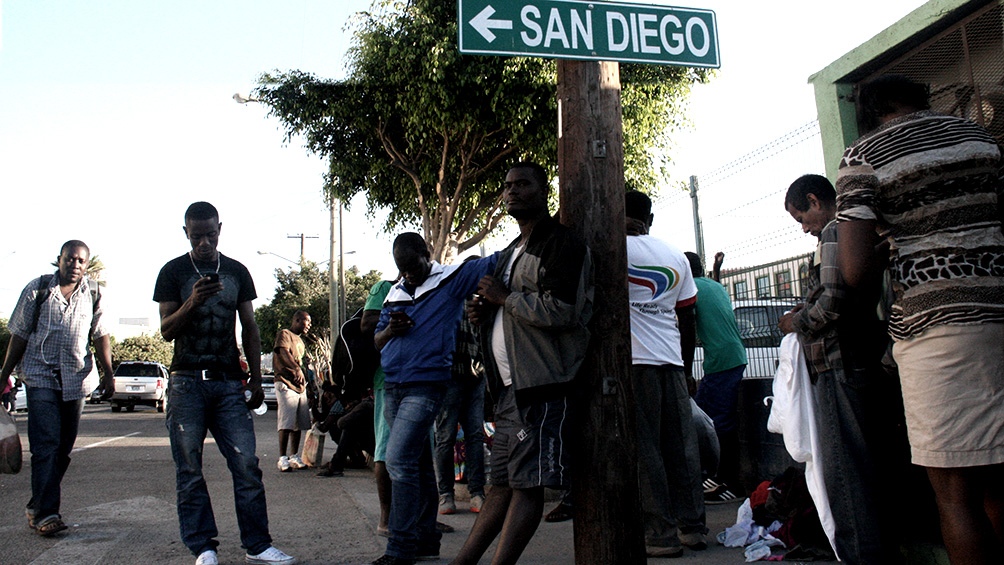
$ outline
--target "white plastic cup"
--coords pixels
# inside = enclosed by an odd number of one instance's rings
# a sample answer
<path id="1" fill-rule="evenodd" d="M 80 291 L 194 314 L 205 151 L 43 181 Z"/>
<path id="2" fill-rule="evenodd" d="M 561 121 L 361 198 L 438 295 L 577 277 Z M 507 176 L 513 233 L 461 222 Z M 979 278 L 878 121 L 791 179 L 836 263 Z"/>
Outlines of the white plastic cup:
<path id="1" fill-rule="evenodd" d="M 258 407 L 252 410 L 253 413 L 259 416 L 263 415 L 267 412 L 268 408 L 266 404 L 263 401 Z M 251 399 L 252 394 L 250 390 L 245 390 L 245 399 L 248 403 Z"/>

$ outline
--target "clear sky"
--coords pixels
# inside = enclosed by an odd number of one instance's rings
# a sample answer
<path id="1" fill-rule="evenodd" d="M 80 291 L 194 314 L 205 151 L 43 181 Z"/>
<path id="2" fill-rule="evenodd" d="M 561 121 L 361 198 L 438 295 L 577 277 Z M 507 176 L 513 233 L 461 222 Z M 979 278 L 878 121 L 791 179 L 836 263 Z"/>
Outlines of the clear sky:
<path id="1" fill-rule="evenodd" d="M 305 258 L 319 262 L 328 259 L 329 217 L 320 193 L 325 162 L 307 153 L 298 140 L 284 146 L 279 124 L 255 104 L 239 105 L 230 97 L 236 92 L 248 93 L 262 71 L 299 69 L 332 79 L 344 76 L 344 55 L 352 35 L 345 29 L 352 13 L 369 8 L 369 0 L 206 1 L 182 0 L 0 0 L 0 258 L 4 267 L 0 283 L 0 317 L 8 317 L 27 281 L 49 271 L 63 241 L 82 238 L 105 263 L 106 298 L 113 317 L 148 318 L 157 326 L 157 308 L 151 300 L 155 278 L 162 264 L 189 249 L 181 229 L 184 210 L 194 200 L 208 200 L 219 208 L 223 225 L 219 250 L 249 266 L 262 304 L 274 293 L 273 270 L 290 264 L 261 249 L 296 261 L 301 249 L 297 234 L 319 237 L 305 240 Z M 715 10 L 717 16 L 722 67 L 714 83 L 694 89 L 691 106 L 694 130 L 678 137 L 676 181 L 727 162 L 814 118 L 816 109 L 806 78 L 924 3 L 920 0 L 849 0 L 821 2 L 798 0 L 698 0 L 682 2 L 650 2 Z M 358 200 L 345 215 L 344 240 L 347 264 L 391 274 L 390 240 L 364 213 L 365 205 Z"/>

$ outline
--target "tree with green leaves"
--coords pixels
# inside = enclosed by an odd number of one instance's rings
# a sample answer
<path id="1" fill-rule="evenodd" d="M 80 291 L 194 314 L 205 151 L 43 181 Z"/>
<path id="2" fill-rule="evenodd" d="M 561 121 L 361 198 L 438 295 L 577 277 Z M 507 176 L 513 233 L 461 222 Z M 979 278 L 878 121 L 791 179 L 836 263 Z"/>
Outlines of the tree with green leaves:
<path id="1" fill-rule="evenodd" d="M 165 341 L 159 331 L 151 335 L 143 335 L 126 338 L 119 342 L 112 338 L 112 354 L 116 368 L 122 361 L 151 361 L 158 362 L 170 367 L 173 355 L 173 344 Z"/>
<path id="2" fill-rule="evenodd" d="M 304 337 L 308 344 L 315 339 L 327 338 L 329 331 L 329 299 L 330 295 L 329 276 L 327 270 L 321 272 L 316 263 L 305 261 L 297 268 L 276 269 L 277 282 L 274 296 L 270 303 L 255 309 L 255 317 L 261 336 L 263 353 L 272 352 L 276 336 L 280 330 L 288 326 L 293 314 L 300 309 L 311 314 L 312 325 L 310 335 Z M 381 279 L 380 273 L 374 270 L 361 276 L 357 267 L 353 266 L 345 271 L 345 285 L 346 311 L 349 316 L 363 306 L 371 287 Z"/>
<path id="3" fill-rule="evenodd" d="M 375 0 L 371 11 L 357 14 L 348 79 L 327 81 L 297 70 L 263 74 L 252 96 L 270 107 L 270 114 L 282 120 L 287 141 L 302 134 L 309 150 L 330 160 L 324 187 L 326 198 L 348 202 L 356 193 L 365 192 L 369 211 L 390 210 L 385 228 L 389 231 L 419 224 L 436 260 L 444 262 L 480 243 L 506 214 L 501 200 L 505 171 L 517 160 L 532 160 L 556 169 L 557 107 L 555 96 L 556 67 L 551 59 L 471 56 L 458 53 L 456 4 L 434 0 Z M 630 187 L 651 191 L 665 182 L 669 131 L 683 120 L 682 107 L 693 83 L 707 80 L 708 70 L 677 67 L 625 65 L 622 71 L 626 178 Z"/>

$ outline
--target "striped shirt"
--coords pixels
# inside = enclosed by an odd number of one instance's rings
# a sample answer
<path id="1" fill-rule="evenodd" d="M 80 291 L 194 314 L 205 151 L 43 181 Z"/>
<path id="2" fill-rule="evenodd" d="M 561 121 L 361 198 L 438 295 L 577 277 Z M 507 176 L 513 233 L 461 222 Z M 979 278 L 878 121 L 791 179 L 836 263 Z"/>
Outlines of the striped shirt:
<path id="1" fill-rule="evenodd" d="M 1000 150 L 993 138 L 977 123 L 924 110 L 889 121 L 848 147 L 841 161 L 837 181 L 837 221 L 875 220 L 881 229 L 887 230 L 890 246 L 890 272 L 896 296 L 890 316 L 890 333 L 897 341 L 917 336 L 929 327 L 946 324 L 1004 323 L 1004 244 L 998 206 L 1002 191 Z"/>
<path id="2" fill-rule="evenodd" d="M 62 400 L 67 401 L 81 399 L 97 386 L 97 373 L 89 346 L 91 330 L 95 339 L 109 334 L 102 322 L 102 299 L 94 309 L 89 285 L 96 282 L 84 278 L 66 300 L 58 288 L 59 273 L 52 276 L 48 288 L 39 289 L 39 279 L 35 279 L 24 288 L 9 324 L 11 333 L 26 340 L 27 346 L 19 365 L 18 373 L 29 387 L 62 390 Z M 36 296 L 40 291 L 49 294 L 41 306 L 36 332 L 31 332 L 36 305 Z"/>

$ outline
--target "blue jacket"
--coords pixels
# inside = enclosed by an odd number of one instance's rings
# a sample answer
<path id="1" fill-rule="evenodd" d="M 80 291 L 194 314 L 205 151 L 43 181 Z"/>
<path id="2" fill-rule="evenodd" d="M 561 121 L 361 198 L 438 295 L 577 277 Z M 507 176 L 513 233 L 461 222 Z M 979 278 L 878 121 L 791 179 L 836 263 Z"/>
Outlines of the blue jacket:
<path id="1" fill-rule="evenodd" d="M 376 331 L 381 331 L 389 325 L 391 312 L 403 311 L 416 323 L 406 335 L 392 337 L 381 350 L 381 364 L 386 375 L 386 384 L 450 381 L 452 360 L 458 324 L 463 314 L 465 300 L 475 292 L 481 278 L 494 270 L 498 260 L 499 252 L 488 257 L 447 266 L 433 262 L 429 277 L 410 294 L 402 281 L 398 281 L 389 292 L 383 306 Z"/>

